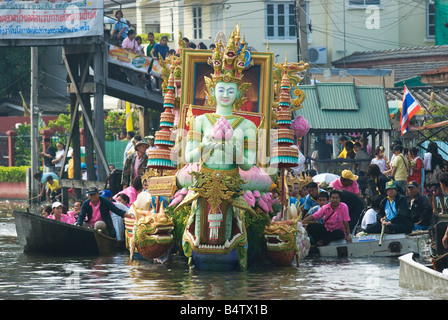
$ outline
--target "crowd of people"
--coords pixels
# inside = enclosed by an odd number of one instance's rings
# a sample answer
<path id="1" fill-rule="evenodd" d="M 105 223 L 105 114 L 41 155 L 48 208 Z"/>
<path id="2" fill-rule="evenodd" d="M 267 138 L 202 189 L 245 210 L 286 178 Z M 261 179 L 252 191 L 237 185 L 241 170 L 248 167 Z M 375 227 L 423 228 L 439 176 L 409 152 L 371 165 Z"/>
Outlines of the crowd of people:
<path id="1" fill-rule="evenodd" d="M 289 203 L 299 208 L 304 222 L 316 221 L 321 223 L 308 224 L 308 232 L 316 245 L 327 245 L 331 240 L 344 239 L 350 242 L 351 236 L 359 232 L 380 233 L 384 225 L 385 233 L 410 233 L 414 231 L 428 230 L 435 222 L 434 215 L 438 213 L 435 200 L 439 197 L 442 208 L 441 213 L 445 213 L 444 195 L 448 187 L 447 181 L 448 175 L 443 158 L 439 155 L 437 145 L 431 141 L 428 146 L 427 151 L 421 160 L 418 148 L 411 148 L 407 153 L 401 144 L 392 145 L 393 154 L 392 159 L 388 161 L 381 146 L 375 150 L 375 157 L 366 165 L 353 165 L 354 170 L 344 169 L 339 178 L 329 183 L 310 182 L 301 187 L 297 182 L 288 184 Z M 39 196 L 40 200 L 46 200 L 53 204 L 41 208 L 43 216 L 63 222 L 107 230 L 108 234 L 120 237 L 124 227 L 123 217 L 127 216 L 130 207 L 140 192 L 147 192 L 149 181 L 141 179 L 147 167 L 148 151 L 154 147 L 154 136 L 149 136 L 147 141 L 132 132 L 121 133 L 121 138 L 129 140 L 123 155 L 123 167 L 120 184 L 123 189 L 115 194 L 107 189 L 100 191 L 93 187 L 86 191 L 87 200 L 75 200 L 73 210 L 69 210 L 61 203 L 61 187 L 58 182 L 59 178 L 57 173 L 62 169 L 62 165 L 56 166 L 64 155 L 64 144 L 57 143 L 58 155 L 52 146 L 51 139 L 44 138 L 46 149 L 41 154 L 44 159 L 44 172 L 39 172 L 33 177 L 42 184 Z M 344 146 L 346 158 L 354 151 L 355 155 L 361 153 L 361 149 L 353 149 L 348 140 Z M 276 211 L 281 210 L 279 192 L 275 188 L 272 192 L 277 201 Z M 311 178 L 317 174 L 317 170 L 311 169 L 306 174 Z M 362 189 L 359 182 L 362 176 L 366 179 L 366 186 Z M 169 204 L 170 199 L 162 199 L 165 207 Z M 157 201 L 153 196 L 153 208 Z M 65 165 L 65 170 L 69 171 L 70 167 Z M 360 146 L 357 141 L 353 145 Z"/>
<path id="2" fill-rule="evenodd" d="M 376 193 L 385 194 L 385 183 L 390 180 L 396 181 L 397 188 L 401 194 L 405 194 L 407 184 L 412 181 L 416 182 L 420 190 L 428 199 L 434 214 L 444 214 L 448 212 L 438 178 L 442 172 L 448 172 L 448 161 L 444 160 L 435 142 L 430 141 L 423 154 L 418 147 L 405 148 L 399 140 L 391 144 L 391 159 L 387 158 L 384 146 L 378 146 L 373 152 L 368 144 L 364 149 L 359 138 L 350 139 L 343 135 L 338 141 L 343 150 L 336 156 L 342 163 L 346 159 L 350 159 L 347 165 L 352 172 L 359 177 L 358 182 L 360 192 L 365 196 L 372 192 L 371 188 L 375 185 Z M 331 172 L 332 161 L 326 161 L 332 158 L 332 148 L 330 143 L 322 139 L 316 143 L 316 150 L 312 157 L 312 167 L 319 173 Z"/>
<path id="3" fill-rule="evenodd" d="M 122 10 L 117 10 L 115 14 L 115 22 L 113 26 L 109 42 L 124 49 L 152 58 L 154 62 L 160 59 L 160 58 L 164 60 L 172 55 L 179 55 L 179 49 L 175 50 L 169 48 L 168 44 L 169 38 L 165 35 L 162 36 L 159 43 L 155 43 L 155 36 L 153 32 L 148 32 L 147 35 L 148 44 L 145 49 L 142 43 L 142 38 L 135 34 L 135 30 L 131 29 L 131 23 L 124 18 Z M 154 76 L 151 72 L 153 65 L 152 61 L 146 74 L 141 73 L 139 76 L 142 82 L 146 83 L 146 87 L 150 90 L 161 92 L 161 86 L 163 81 L 160 77 Z M 212 43 L 209 47 L 202 42 L 195 43 L 190 41 L 186 36 L 182 38 L 186 48 L 191 49 L 205 50 L 214 48 L 216 44 Z M 153 80 L 155 83 L 155 87 L 153 87 Z"/>
<path id="4" fill-rule="evenodd" d="M 140 192 L 148 192 L 148 181 L 142 178 L 147 166 L 149 150 L 154 147 L 154 136 L 148 136 L 148 141 L 130 131 L 119 135 L 124 139 L 129 140 L 123 155 L 123 167 L 120 184 L 120 191 L 114 194 L 110 189 L 99 190 L 95 187 L 85 190 L 86 199 L 75 199 L 73 208 L 69 210 L 61 201 L 62 189 L 59 183 L 59 176 L 60 170 L 73 171 L 72 151 L 67 156 L 70 162 L 62 170 L 62 163 L 58 169 L 48 168 L 44 164 L 44 170 L 34 174 L 34 179 L 40 183 L 38 198 L 40 202 L 44 202 L 48 204 L 42 207 L 41 214 L 45 217 L 63 222 L 102 230 L 111 236 L 121 239 L 124 232 L 124 217 L 131 217 L 128 212 Z M 44 159 L 48 158 L 48 165 L 59 158 L 52 145 L 51 138 L 44 138 L 45 150 L 41 154 Z M 163 196 L 160 200 L 166 208 L 170 201 Z M 62 161 L 64 156 L 64 145 L 58 142 L 58 150 L 62 151 Z M 156 207 L 157 201 L 156 197 L 152 197 L 152 206 Z M 111 172 L 115 170 L 114 166 L 108 166 Z M 69 179 L 73 178 L 73 172 L 67 175 Z M 81 172 L 85 167 L 85 163 L 81 163 Z"/>
<path id="5" fill-rule="evenodd" d="M 316 221 L 320 224 L 309 224 L 307 229 L 315 244 L 324 245 L 334 240 L 345 239 L 350 242 L 350 236 L 356 234 L 381 233 L 384 227 L 384 233 L 406 233 L 428 230 L 438 219 L 437 215 L 447 213 L 444 184 L 448 177 L 447 163 L 439 153 L 436 142 L 430 142 L 424 155 L 420 158 L 420 150 L 415 147 L 407 149 L 397 141 L 391 146 L 392 156 L 389 161 L 385 154 L 385 147 L 379 146 L 369 157 L 369 148 L 363 148 L 360 141 L 352 141 L 344 136 L 338 141 L 343 147 L 337 157 L 345 159 L 364 160 L 359 162 L 354 161 L 350 162 L 350 169 L 341 170 L 340 177 L 329 184 L 324 182 L 320 184 L 313 182 L 308 183 L 302 188 L 293 185 L 289 185 L 290 203 L 295 203 L 302 208 L 303 222 Z M 327 159 L 331 159 L 332 151 L 331 145 L 321 140 L 316 145 L 316 151 L 313 156 L 314 167 L 306 173 L 310 178 L 319 173 L 324 173 L 332 166 L 327 162 L 318 163 L 321 154 Z M 448 231 L 445 239 L 448 243 Z"/>

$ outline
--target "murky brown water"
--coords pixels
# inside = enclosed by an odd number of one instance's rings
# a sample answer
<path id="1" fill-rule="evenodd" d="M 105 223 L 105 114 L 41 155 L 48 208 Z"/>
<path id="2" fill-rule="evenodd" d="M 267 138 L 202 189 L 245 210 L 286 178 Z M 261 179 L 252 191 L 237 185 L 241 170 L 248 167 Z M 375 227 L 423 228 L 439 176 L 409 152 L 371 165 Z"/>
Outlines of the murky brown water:
<path id="1" fill-rule="evenodd" d="M 448 299 L 448 297 L 435 296 L 429 292 L 412 290 L 399 287 L 399 263 L 397 258 L 336 258 L 332 259 L 308 258 L 301 262 L 300 268 L 293 267 L 268 269 L 264 266 L 251 266 L 245 271 L 223 272 L 190 271 L 182 258 L 163 266 L 144 261 L 130 261 L 127 252 L 99 257 L 53 257 L 29 255 L 22 253 L 16 237 L 14 218 L 8 204 L 1 202 L 0 207 L 0 299 L 21 300 L 69 299 L 84 300 L 98 299 L 137 300 L 141 299 L 154 300 L 299 300 L 344 299 L 353 300 L 390 299 Z"/>

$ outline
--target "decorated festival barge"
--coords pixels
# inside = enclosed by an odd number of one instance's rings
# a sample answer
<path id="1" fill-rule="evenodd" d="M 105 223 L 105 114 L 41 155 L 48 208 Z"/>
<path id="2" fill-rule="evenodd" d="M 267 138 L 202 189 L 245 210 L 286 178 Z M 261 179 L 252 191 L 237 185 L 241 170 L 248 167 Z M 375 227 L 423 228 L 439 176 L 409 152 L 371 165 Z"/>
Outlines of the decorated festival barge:
<path id="1" fill-rule="evenodd" d="M 302 79 L 301 73 L 309 67 L 307 63 L 274 63 L 272 52 L 250 52 L 237 24 L 228 38 L 221 31 L 216 37 L 214 50 L 190 50 L 180 41 L 180 55 L 167 58 L 162 64 L 163 74 L 164 111 L 161 116 L 161 130 L 155 134 L 155 148 L 149 151 L 148 169 L 142 179 L 149 182 L 148 192 L 141 192 L 130 209 L 136 218 L 125 219 L 126 245 L 132 259 L 140 258 L 164 263 L 173 251 L 182 251 L 191 267 L 216 270 L 245 269 L 254 261 L 266 258 L 275 265 L 287 266 L 307 256 L 311 242 L 300 220 L 301 213 L 289 200 L 285 171 L 298 165 L 298 148 L 294 145 L 309 129 L 307 121 L 302 117 L 291 120 L 292 111 L 300 108 L 305 95 L 297 86 Z M 292 89 L 297 99 L 291 99 Z M 169 206 L 163 199 L 171 199 Z M 152 201 L 153 197 L 157 199 L 155 207 Z M 308 179 L 298 176 L 304 183 Z M 279 199 L 273 198 L 278 193 Z"/>

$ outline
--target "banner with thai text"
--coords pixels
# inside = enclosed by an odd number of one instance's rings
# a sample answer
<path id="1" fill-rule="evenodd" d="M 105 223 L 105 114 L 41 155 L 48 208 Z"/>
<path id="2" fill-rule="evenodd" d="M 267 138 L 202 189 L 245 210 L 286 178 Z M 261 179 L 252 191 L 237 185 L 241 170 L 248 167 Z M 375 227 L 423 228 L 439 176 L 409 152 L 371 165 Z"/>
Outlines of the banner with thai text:
<path id="1" fill-rule="evenodd" d="M 51 1 L 45 0 L 26 1 L 10 0 L 0 1 L 0 39 L 48 39 L 76 37 L 95 36 L 103 35 L 104 31 L 103 23 L 104 19 L 103 0 L 55 0 Z"/>
<path id="2" fill-rule="evenodd" d="M 110 44 L 109 48 L 107 61 L 110 63 L 116 64 L 139 72 L 148 73 L 149 66 L 151 66 L 151 70 L 149 73 L 154 76 L 160 77 L 162 73 L 162 69 L 158 61 L 153 59 L 150 57 L 136 53 L 132 51 L 116 46 Z"/>

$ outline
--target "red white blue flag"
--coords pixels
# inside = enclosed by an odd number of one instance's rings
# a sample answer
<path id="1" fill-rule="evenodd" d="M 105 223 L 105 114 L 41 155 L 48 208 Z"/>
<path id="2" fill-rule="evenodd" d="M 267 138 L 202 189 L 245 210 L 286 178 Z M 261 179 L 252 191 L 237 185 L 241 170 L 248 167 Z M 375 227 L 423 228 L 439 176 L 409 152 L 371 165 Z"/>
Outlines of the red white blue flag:
<path id="1" fill-rule="evenodd" d="M 409 122 L 412 117 L 421 109 L 421 107 L 419 103 L 412 95 L 406 86 L 404 86 L 404 90 L 402 107 L 401 120 L 400 124 L 401 126 L 401 135 L 402 135 L 408 131 Z"/>

